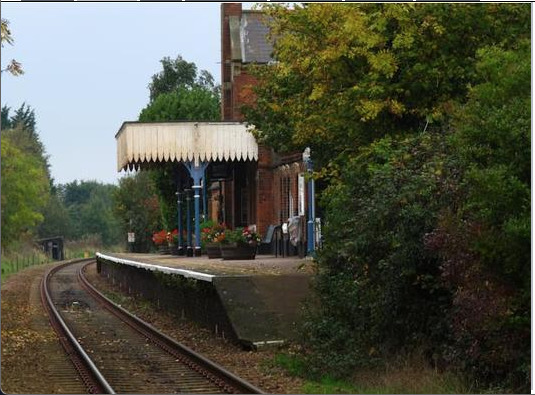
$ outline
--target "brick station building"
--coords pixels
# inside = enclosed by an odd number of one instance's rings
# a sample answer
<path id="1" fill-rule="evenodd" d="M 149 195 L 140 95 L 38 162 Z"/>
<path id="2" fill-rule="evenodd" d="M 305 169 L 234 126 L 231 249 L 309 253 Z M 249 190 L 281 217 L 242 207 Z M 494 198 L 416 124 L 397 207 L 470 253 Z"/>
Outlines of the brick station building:
<path id="1" fill-rule="evenodd" d="M 256 80 L 247 72 L 250 64 L 268 64 L 271 60 L 272 46 L 267 36 L 269 32 L 264 22 L 265 17 L 260 11 L 242 10 L 242 3 L 222 3 L 221 8 L 221 69 L 222 105 L 221 112 L 223 121 L 245 121 L 240 108 L 245 104 L 253 104 L 255 99 L 253 90 Z M 301 181 L 301 197 L 299 193 L 299 178 L 306 171 L 301 152 L 282 155 L 265 146 L 259 145 L 256 173 L 256 188 L 249 191 L 254 197 L 255 203 L 250 212 L 249 223 L 255 223 L 262 234 L 270 224 L 280 224 L 287 222 L 289 218 L 299 216 L 299 207 L 303 216 L 306 203 L 306 193 L 303 181 Z M 305 234 L 304 229 L 305 220 L 301 220 L 302 234 Z"/>
<path id="2" fill-rule="evenodd" d="M 151 168 L 165 162 L 175 163 L 175 179 L 180 204 L 186 204 L 179 196 L 188 196 L 187 203 L 195 201 L 195 210 L 191 210 L 195 219 L 195 239 L 199 239 L 199 223 L 202 218 L 223 222 L 232 228 L 253 225 L 264 238 L 270 226 L 290 223 L 293 235 L 299 235 L 301 252 L 306 244 L 307 196 L 304 174 L 306 170 L 301 153 L 281 154 L 266 146 L 258 145 L 249 131 L 241 110 L 242 105 L 254 103 L 253 85 L 257 82 L 248 72 L 250 64 L 268 64 L 271 60 L 272 46 L 267 37 L 268 31 L 262 12 L 242 9 L 242 3 L 222 3 L 221 8 L 221 43 L 222 91 L 221 122 L 125 122 L 116 135 L 118 170 Z M 195 246 L 196 252 L 200 253 L 200 243 L 187 241 Z M 179 219 L 179 229 L 187 229 Z"/>

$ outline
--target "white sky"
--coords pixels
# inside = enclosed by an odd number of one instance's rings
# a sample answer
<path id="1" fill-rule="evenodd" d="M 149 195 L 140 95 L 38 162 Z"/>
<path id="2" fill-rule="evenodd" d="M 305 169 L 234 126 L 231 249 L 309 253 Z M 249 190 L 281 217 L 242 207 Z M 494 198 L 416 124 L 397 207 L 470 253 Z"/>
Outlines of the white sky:
<path id="1" fill-rule="evenodd" d="M 35 109 L 38 132 L 50 157 L 52 175 L 58 184 L 79 180 L 96 180 L 107 183 L 115 183 L 122 174 L 116 172 L 116 149 L 114 136 L 123 121 L 136 120 L 141 110 L 147 105 L 149 98 L 148 84 L 152 75 L 161 70 L 160 60 L 165 56 L 176 57 L 179 53 L 185 60 L 195 63 L 199 70 L 206 69 L 220 82 L 220 3 L 158 3 L 146 2 L 112 3 L 101 2 L 95 3 L 69 2 L 52 3 L 36 2 L 1 2 L 1 17 L 10 21 L 10 28 L 15 41 L 14 46 L 6 45 L 2 50 L 2 69 L 12 57 L 22 63 L 25 74 L 17 78 L 2 72 L 1 83 L 1 104 L 16 109 L 24 102 Z M 244 9 L 251 8 L 252 3 L 244 3 Z"/>

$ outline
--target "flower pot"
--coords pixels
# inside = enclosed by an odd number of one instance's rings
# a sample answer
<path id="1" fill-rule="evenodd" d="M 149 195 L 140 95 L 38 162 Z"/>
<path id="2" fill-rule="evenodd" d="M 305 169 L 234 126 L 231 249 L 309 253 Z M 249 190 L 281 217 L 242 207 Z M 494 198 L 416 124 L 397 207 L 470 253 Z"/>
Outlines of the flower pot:
<path id="1" fill-rule="evenodd" d="M 205 247 L 207 255 L 209 259 L 221 258 L 221 253 L 220 244 L 218 243 L 206 243 Z"/>
<path id="2" fill-rule="evenodd" d="M 222 244 L 220 250 L 221 248 L 221 256 L 223 260 L 246 260 L 255 259 L 256 251 L 256 246 L 245 245 L 241 244 L 232 243 L 230 244 Z"/>
<path id="3" fill-rule="evenodd" d="M 165 255 L 169 255 L 170 253 L 169 246 L 164 244 L 162 244 L 158 246 L 158 250 L 159 254 Z"/>
<path id="4" fill-rule="evenodd" d="M 171 256 L 172 255 L 174 255 L 179 256 L 178 245 L 174 244 L 169 244 L 169 248 Z"/>

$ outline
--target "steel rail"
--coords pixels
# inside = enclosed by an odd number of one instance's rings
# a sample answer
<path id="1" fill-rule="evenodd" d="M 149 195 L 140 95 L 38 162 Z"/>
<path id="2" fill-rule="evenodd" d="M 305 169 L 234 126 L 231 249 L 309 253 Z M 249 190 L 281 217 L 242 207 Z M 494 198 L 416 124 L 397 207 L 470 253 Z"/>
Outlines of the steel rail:
<path id="1" fill-rule="evenodd" d="M 101 373 L 92 360 L 79 343 L 76 338 L 69 329 L 54 304 L 50 295 L 48 288 L 50 277 L 56 272 L 66 266 L 76 262 L 84 261 L 85 259 L 71 261 L 54 267 L 48 270 L 41 282 L 41 299 L 46 311 L 47 311 L 53 328 L 55 329 L 62 344 L 69 356 L 80 376 L 91 393 L 100 393 L 115 394 L 115 392 Z"/>
<path id="2" fill-rule="evenodd" d="M 146 337 L 157 346 L 180 360 L 192 369 L 197 371 L 229 393 L 234 393 L 263 394 L 264 392 L 255 386 L 230 372 L 224 368 L 163 333 L 148 323 L 140 319 L 112 301 L 100 292 L 88 281 L 83 272 L 92 261 L 80 268 L 78 274 L 78 278 L 82 286 L 109 311 L 139 333 Z"/>

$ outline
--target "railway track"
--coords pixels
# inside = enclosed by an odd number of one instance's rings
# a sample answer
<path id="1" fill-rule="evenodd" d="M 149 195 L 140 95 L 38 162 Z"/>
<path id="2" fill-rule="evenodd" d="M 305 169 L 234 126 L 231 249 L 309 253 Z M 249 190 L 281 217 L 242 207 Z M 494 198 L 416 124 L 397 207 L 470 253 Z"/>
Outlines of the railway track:
<path id="1" fill-rule="evenodd" d="M 212 393 L 262 393 L 262 391 L 188 348 L 180 344 L 115 304 L 98 292 L 84 277 L 84 267 L 89 264 L 87 260 L 55 267 L 45 275 L 41 291 L 43 302 L 49 314 L 51 322 L 59 335 L 60 340 L 84 383 L 90 393 Z"/>

